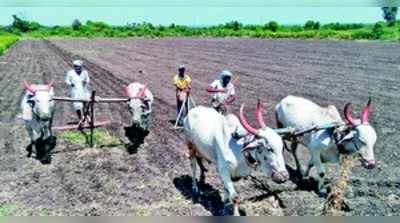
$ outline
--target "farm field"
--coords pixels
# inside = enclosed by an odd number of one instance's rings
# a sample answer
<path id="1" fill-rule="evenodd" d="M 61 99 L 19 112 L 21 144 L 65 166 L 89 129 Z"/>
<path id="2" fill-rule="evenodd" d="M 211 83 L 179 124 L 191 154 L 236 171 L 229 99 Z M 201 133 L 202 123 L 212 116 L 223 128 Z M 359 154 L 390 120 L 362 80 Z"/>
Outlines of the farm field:
<path id="1" fill-rule="evenodd" d="M 171 122 L 175 115 L 175 93 L 171 82 L 179 64 L 186 64 L 187 70 L 193 79 L 193 96 L 197 104 L 208 105 L 210 97 L 204 90 L 209 83 L 214 80 L 222 69 L 230 69 L 238 79 L 236 83 L 238 98 L 230 112 L 237 113 L 241 103 L 245 103 L 248 118 L 254 123 L 254 111 L 257 98 L 263 99 L 266 109 L 265 118 L 269 126 L 275 127 L 273 108 L 284 97 L 290 94 L 303 96 L 324 105 L 334 104 L 342 111 L 344 104 L 349 101 L 353 103 L 357 115 L 370 96 L 373 100 L 373 115 L 371 121 L 379 137 L 374 151 L 379 166 L 372 170 L 366 170 L 357 162 L 351 172 L 345 200 L 348 208 L 343 215 L 397 215 L 400 211 L 400 153 L 397 145 L 400 119 L 400 43 L 329 41 L 171 38 L 167 39 L 85 39 L 63 40 L 31 40 L 18 42 L 0 57 L 0 164 L 0 207 L 15 207 L 15 214 L 22 215 L 220 215 L 224 213 L 221 197 L 221 185 L 212 165 L 207 174 L 207 184 L 200 187 L 204 193 L 199 203 L 193 204 L 191 197 L 191 173 L 182 131 L 173 130 Z M 71 67 L 72 59 L 84 59 L 85 67 L 91 76 L 91 86 L 102 97 L 121 97 L 124 86 L 133 81 L 146 83 L 155 96 L 153 121 L 150 133 L 138 149 L 129 154 L 123 146 L 96 148 L 85 148 L 60 139 L 54 151 L 52 164 L 47 165 L 26 157 L 27 136 L 22 121 L 18 120 L 19 103 L 23 93 L 22 82 L 24 78 L 34 83 L 46 82 L 54 78 L 56 96 L 66 96 L 67 88 L 64 82 L 64 73 Z M 313 191 L 315 184 L 311 180 L 308 185 L 290 181 L 281 185 L 274 184 L 268 177 L 260 177 L 261 181 L 272 187 L 271 191 L 267 191 L 264 186 L 249 179 L 235 183 L 243 201 L 242 207 L 247 215 L 320 215 L 325 201 Z M 97 105 L 97 118 L 109 118 L 116 122 L 127 120 L 127 112 L 124 104 Z M 63 125 L 75 118 L 71 105 L 58 102 L 54 125 Z M 334 180 L 338 165 L 328 165 L 328 173 Z M 307 160 L 307 152 L 301 148 L 302 160 Z M 288 165 L 295 166 L 287 152 Z M 116 132 L 117 125 L 108 130 Z"/>

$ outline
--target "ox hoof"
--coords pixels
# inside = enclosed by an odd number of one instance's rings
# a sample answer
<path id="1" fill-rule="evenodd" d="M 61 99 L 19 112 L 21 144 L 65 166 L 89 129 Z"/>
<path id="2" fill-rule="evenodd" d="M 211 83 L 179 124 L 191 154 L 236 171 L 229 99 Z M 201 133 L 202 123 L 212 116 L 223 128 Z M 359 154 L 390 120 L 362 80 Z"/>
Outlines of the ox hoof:
<path id="1" fill-rule="evenodd" d="M 229 203 L 226 203 L 224 206 L 224 207 L 221 214 L 223 216 L 230 216 L 234 215 L 233 205 Z"/>
<path id="2" fill-rule="evenodd" d="M 328 195 L 328 191 L 326 187 L 323 187 L 325 188 L 321 188 L 318 192 L 318 195 L 323 198 L 326 198 Z"/>
<path id="3" fill-rule="evenodd" d="M 193 203 L 196 203 L 200 202 L 201 198 L 200 200 L 201 196 L 201 193 L 199 192 L 193 192 L 192 195 Z"/>
<path id="4" fill-rule="evenodd" d="M 27 157 L 30 158 L 32 154 L 32 145 L 28 145 L 26 148 L 27 153 Z"/>

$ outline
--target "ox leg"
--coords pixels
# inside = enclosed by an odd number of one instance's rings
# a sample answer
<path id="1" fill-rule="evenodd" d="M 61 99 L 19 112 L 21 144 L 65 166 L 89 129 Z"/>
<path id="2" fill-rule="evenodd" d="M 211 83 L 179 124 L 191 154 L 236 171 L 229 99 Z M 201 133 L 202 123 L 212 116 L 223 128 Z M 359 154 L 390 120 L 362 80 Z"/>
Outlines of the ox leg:
<path id="1" fill-rule="evenodd" d="M 27 156 L 28 158 L 31 157 L 32 154 L 34 141 L 33 140 L 33 133 L 32 129 L 31 129 L 27 127 L 26 126 L 27 133 L 28 131 L 29 139 L 29 144 L 26 148 L 27 153 L 28 152 Z"/>
<path id="2" fill-rule="evenodd" d="M 198 157 L 196 157 L 197 163 L 200 168 L 201 172 L 200 177 L 200 181 L 199 179 L 200 183 L 206 184 L 205 183 L 205 173 L 208 172 L 208 171 L 203 164 L 202 159 Z"/>
<path id="3" fill-rule="evenodd" d="M 199 195 L 199 191 L 196 178 L 197 164 L 196 152 L 196 148 L 194 144 L 190 142 L 188 142 L 189 153 L 189 157 L 191 162 L 192 176 L 192 189 L 195 196 L 197 196 Z"/>
<path id="4" fill-rule="evenodd" d="M 305 173 L 304 172 L 304 177 L 308 177 L 309 175 L 309 173 L 311 169 L 314 165 L 312 158 L 308 163 Z"/>
<path id="5" fill-rule="evenodd" d="M 317 179 L 318 183 L 318 194 L 322 197 L 326 197 L 327 193 L 327 189 L 324 185 L 325 169 L 323 162 L 322 164 L 320 153 L 316 152 L 315 151 L 312 155 L 312 160 L 313 158 L 312 164 L 316 166 L 318 177 Z"/>
<path id="6" fill-rule="evenodd" d="M 199 193 L 199 191 L 196 178 L 197 164 L 196 158 L 194 157 L 192 157 L 191 160 L 192 177 L 192 188 L 193 192 L 195 195 L 196 197 Z"/>
<path id="7" fill-rule="evenodd" d="M 39 156 L 38 155 L 36 144 L 36 142 L 34 141 L 32 141 L 31 146 L 31 150 L 28 155 L 29 155 L 30 158 L 33 152 L 34 154 L 35 152 L 35 157 Z"/>
<path id="8" fill-rule="evenodd" d="M 235 191 L 234 187 L 229 170 L 229 169 L 225 168 L 230 165 L 218 165 L 218 172 L 222 181 L 224 185 L 224 202 L 227 203 L 228 199 L 233 205 L 233 211 L 234 216 L 238 216 L 240 215 L 239 210 L 240 198 L 237 192 Z"/>
<path id="9" fill-rule="evenodd" d="M 293 142 L 291 144 L 291 151 L 295 160 L 296 168 L 296 169 L 302 178 L 304 176 L 304 172 L 298 158 L 297 153 L 298 144 L 297 140 L 293 140 Z"/>

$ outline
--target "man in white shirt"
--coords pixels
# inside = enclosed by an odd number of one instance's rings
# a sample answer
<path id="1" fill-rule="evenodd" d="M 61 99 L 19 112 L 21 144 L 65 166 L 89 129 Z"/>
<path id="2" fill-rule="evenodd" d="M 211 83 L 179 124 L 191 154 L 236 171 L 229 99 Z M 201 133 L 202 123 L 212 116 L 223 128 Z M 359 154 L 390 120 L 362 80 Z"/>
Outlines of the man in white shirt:
<path id="1" fill-rule="evenodd" d="M 71 98 L 75 99 L 88 100 L 90 99 L 90 95 L 88 87 L 90 81 L 88 73 L 86 70 L 83 70 L 82 65 L 83 64 L 81 60 L 75 60 L 74 62 L 73 60 L 74 69 L 67 72 L 65 82 L 69 85 L 70 89 L 69 93 Z M 86 103 L 78 102 L 73 102 L 73 106 L 76 111 L 79 120 L 81 121 L 83 117 L 83 111 L 84 111 L 86 107 Z"/>
<path id="2" fill-rule="evenodd" d="M 207 87 L 207 92 L 208 92 L 213 94 L 212 101 L 212 107 L 216 109 L 219 113 L 224 114 L 227 112 L 227 108 L 235 99 L 235 90 L 234 86 L 231 82 L 232 77 L 232 73 L 231 72 L 227 70 L 223 70 L 220 74 L 220 78 L 212 82 L 208 88 Z"/>

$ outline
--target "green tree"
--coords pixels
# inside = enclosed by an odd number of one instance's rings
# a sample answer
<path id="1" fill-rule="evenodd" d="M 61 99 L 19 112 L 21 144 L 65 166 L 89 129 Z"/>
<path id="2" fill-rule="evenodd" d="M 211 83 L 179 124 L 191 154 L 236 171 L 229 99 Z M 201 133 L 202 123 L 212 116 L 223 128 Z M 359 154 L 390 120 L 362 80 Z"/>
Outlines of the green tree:
<path id="1" fill-rule="evenodd" d="M 72 29 L 76 31 L 80 30 L 80 29 L 82 25 L 82 23 L 77 19 L 75 19 L 72 24 Z"/>
<path id="2" fill-rule="evenodd" d="M 376 22 L 372 30 L 372 34 L 374 39 L 380 39 L 384 33 L 384 28 L 385 24 L 382 22 Z"/>
<path id="3" fill-rule="evenodd" d="M 243 25 L 240 22 L 236 21 L 232 21 L 227 23 L 223 26 L 226 28 L 231 29 L 235 31 L 237 31 L 241 29 Z"/>
<path id="4" fill-rule="evenodd" d="M 13 19 L 13 23 L 11 25 L 13 29 L 16 29 L 20 31 L 21 32 L 28 32 L 29 30 L 29 22 L 24 20 L 20 18 L 16 15 L 12 15 Z"/>
<path id="5" fill-rule="evenodd" d="M 386 21 L 389 26 L 393 26 L 395 24 L 396 20 L 396 16 L 398 11 L 398 7 L 382 7 L 383 13 L 383 17 Z"/>
<path id="6" fill-rule="evenodd" d="M 277 22 L 275 21 L 272 21 L 268 22 L 268 23 L 264 25 L 264 29 L 267 30 L 271 30 L 272 32 L 276 32 L 278 30 L 279 26 Z"/>
<path id="7" fill-rule="evenodd" d="M 304 26 L 304 29 L 307 30 L 316 30 L 320 29 L 320 23 L 317 21 L 310 20 L 306 22 Z"/>

